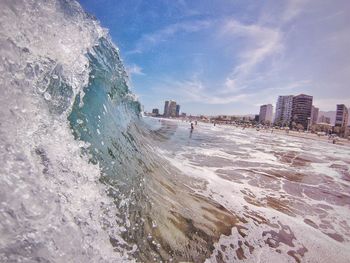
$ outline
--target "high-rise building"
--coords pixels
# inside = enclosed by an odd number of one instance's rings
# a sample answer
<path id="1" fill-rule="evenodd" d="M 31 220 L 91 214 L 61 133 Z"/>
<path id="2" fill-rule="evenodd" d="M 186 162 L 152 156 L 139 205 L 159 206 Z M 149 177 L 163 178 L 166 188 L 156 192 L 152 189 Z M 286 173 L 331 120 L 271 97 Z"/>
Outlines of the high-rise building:
<path id="1" fill-rule="evenodd" d="M 327 117 L 323 115 L 322 114 L 318 120 L 319 123 L 325 123 L 330 124 L 330 117 Z"/>
<path id="2" fill-rule="evenodd" d="M 180 105 L 176 105 L 176 117 L 179 117 L 180 113 L 179 115 L 180 111 Z"/>
<path id="3" fill-rule="evenodd" d="M 172 99 L 169 103 L 169 116 L 174 117 L 176 117 L 176 101 L 172 101 Z"/>
<path id="4" fill-rule="evenodd" d="M 312 105 L 313 97 L 308 95 L 302 94 L 293 97 L 292 116 L 291 123 L 293 127 L 295 127 L 299 129 L 301 128 L 302 125 L 302 129 L 308 129 L 310 124 L 311 124 L 311 117 Z"/>
<path id="5" fill-rule="evenodd" d="M 168 117 L 169 115 L 169 101 L 165 101 L 164 110 L 163 115 L 164 117 Z"/>
<path id="6" fill-rule="evenodd" d="M 176 101 L 170 100 L 169 101 L 165 101 L 164 109 L 164 113 L 163 116 L 166 117 L 178 117 L 179 115 L 180 109 L 180 105 L 178 105 L 177 106 Z"/>
<path id="7" fill-rule="evenodd" d="M 260 106 L 259 121 L 261 123 L 267 124 L 272 122 L 273 108 L 274 107 L 270 104 L 266 104 L 268 105 L 264 105 Z"/>
<path id="8" fill-rule="evenodd" d="M 274 124 L 282 127 L 285 126 L 289 126 L 290 124 L 292 114 L 293 96 L 294 95 L 288 95 L 286 96 L 279 96 L 276 105 L 276 110 L 275 115 Z"/>
<path id="9" fill-rule="evenodd" d="M 319 111 L 319 108 L 318 108 L 314 106 L 312 106 L 311 117 L 311 123 L 312 125 L 317 123 Z"/>
<path id="10" fill-rule="evenodd" d="M 338 104 L 337 107 L 336 113 L 335 128 L 335 132 L 344 137 L 348 136 L 348 116 L 349 118 L 348 108 L 343 104 Z"/>
<path id="11" fill-rule="evenodd" d="M 347 127 L 348 123 L 348 115 L 349 117 L 348 108 L 343 104 L 338 104 L 337 107 L 336 111 L 336 115 L 335 126 L 342 127 Z"/>

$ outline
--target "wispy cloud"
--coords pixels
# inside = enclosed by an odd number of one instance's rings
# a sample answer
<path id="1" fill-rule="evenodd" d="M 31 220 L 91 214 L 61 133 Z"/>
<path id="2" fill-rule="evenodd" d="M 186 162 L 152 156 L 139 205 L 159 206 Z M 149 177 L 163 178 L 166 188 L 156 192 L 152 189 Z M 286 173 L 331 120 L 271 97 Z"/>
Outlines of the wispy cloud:
<path id="1" fill-rule="evenodd" d="M 282 86 L 279 84 L 275 84 L 274 86 L 263 89 L 263 91 L 267 93 L 274 94 L 277 92 L 282 93 L 281 95 L 286 95 L 290 94 L 291 95 L 299 92 L 304 90 L 308 87 L 309 87 L 313 84 L 311 80 L 296 80 L 298 81 L 285 82 L 284 81 Z"/>
<path id="2" fill-rule="evenodd" d="M 208 104 L 213 104 L 222 105 L 236 102 L 249 103 L 250 98 L 263 90 L 248 90 L 249 85 L 264 81 L 265 76 L 261 74 L 259 75 L 255 70 L 258 65 L 274 55 L 282 51 L 284 46 L 281 32 L 277 29 L 262 26 L 258 24 L 245 24 L 233 19 L 223 20 L 216 29 L 219 34 L 219 38 L 223 38 L 234 41 L 236 39 L 240 38 L 243 42 L 245 46 L 238 54 L 231 55 L 238 57 L 238 61 L 232 69 L 229 75 L 225 78 L 224 82 L 216 83 L 214 87 L 210 85 L 201 79 L 201 74 L 193 74 L 192 78 L 183 81 L 173 80 L 166 82 L 166 90 L 160 88 L 156 90 L 162 93 L 169 93 L 173 96 L 181 96 L 181 101 L 190 102 L 198 102 Z M 296 87 L 304 84 L 295 82 L 289 86 Z"/>
<path id="3" fill-rule="evenodd" d="M 199 31 L 209 27 L 211 25 L 211 21 L 207 20 L 197 20 L 195 21 L 181 22 L 169 25 L 166 27 L 152 33 L 147 34 L 143 35 L 136 45 L 135 49 L 132 50 L 126 53 L 130 54 L 141 53 L 147 50 L 158 45 L 163 42 L 168 40 L 178 33 L 191 33 Z"/>
<path id="4" fill-rule="evenodd" d="M 198 78 L 195 74 L 191 79 L 180 81 L 169 80 L 164 84 L 168 89 L 164 89 L 160 87 L 153 89 L 156 91 L 165 94 L 169 96 L 175 96 L 181 101 L 186 103 L 191 102 L 195 102 L 216 105 L 221 105 L 241 101 L 245 99 L 250 96 L 248 94 L 226 95 L 222 95 L 215 92 L 213 92 L 213 87 L 206 87 L 202 81 L 198 79 Z"/>
<path id="5" fill-rule="evenodd" d="M 145 73 L 144 73 L 142 68 L 139 66 L 135 64 L 133 64 L 128 66 L 127 65 L 126 70 L 130 78 L 133 75 L 145 75 Z"/>
<path id="6" fill-rule="evenodd" d="M 172 1 L 177 7 L 181 12 L 184 17 L 190 17 L 198 15 L 200 15 L 200 13 L 192 8 L 189 7 L 187 2 L 184 0 L 175 0 L 177 1 Z"/>
<path id="7" fill-rule="evenodd" d="M 155 101 L 173 98 L 181 103 L 188 102 L 186 111 L 194 111 L 196 107 L 202 107 L 202 112 L 210 112 L 216 109 L 249 113 L 257 110 L 259 104 L 271 103 L 275 104 L 278 95 L 305 93 L 314 96 L 315 105 L 325 109 L 335 109 L 335 104 L 343 102 L 349 104 L 349 101 L 341 98 L 349 98 L 350 91 L 346 84 L 350 83 L 349 28 L 350 19 L 346 12 L 350 6 L 350 0 L 333 0 L 315 1 L 308 0 L 256 1 L 250 5 L 241 1 L 220 1 L 213 6 L 212 1 L 186 0 L 173 0 L 164 7 L 163 2 L 152 5 L 140 5 L 138 19 L 132 19 L 133 27 L 118 27 L 120 31 L 125 30 L 119 37 L 128 36 L 123 46 L 129 49 L 124 55 L 135 54 L 126 58 L 131 65 L 128 69 L 129 75 L 134 76 L 135 91 L 143 94 L 145 107 L 153 108 Z M 144 69 L 132 63 L 149 67 L 145 74 Z M 131 20 L 123 15 L 119 19 Z M 158 16 L 150 17 L 154 13 Z M 150 26 L 143 26 L 148 22 Z"/>
<path id="8" fill-rule="evenodd" d="M 230 37 L 235 38 L 239 37 L 243 38 L 246 46 L 238 55 L 239 59 L 239 63 L 234 67 L 230 75 L 226 78 L 225 83 L 226 88 L 225 92 L 230 91 L 239 91 L 245 88 L 252 81 L 252 70 L 266 59 L 271 56 L 278 53 L 283 49 L 282 34 L 278 29 L 266 27 L 256 24 L 244 24 L 236 20 L 231 19 L 223 24 L 221 31 L 221 34 L 225 37 Z"/>
<path id="9" fill-rule="evenodd" d="M 286 6 L 286 7 L 282 13 L 282 22 L 288 22 L 294 19 L 295 18 L 304 11 L 305 11 L 305 5 L 310 1 L 308 0 L 288 0 Z"/>

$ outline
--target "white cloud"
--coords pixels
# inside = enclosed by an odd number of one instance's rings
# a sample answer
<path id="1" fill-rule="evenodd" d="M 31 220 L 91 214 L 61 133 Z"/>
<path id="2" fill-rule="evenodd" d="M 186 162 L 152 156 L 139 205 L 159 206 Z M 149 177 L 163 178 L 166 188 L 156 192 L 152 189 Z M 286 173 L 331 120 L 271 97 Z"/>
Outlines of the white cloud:
<path id="1" fill-rule="evenodd" d="M 221 33 L 222 37 L 231 37 L 233 38 L 242 37 L 246 47 L 238 54 L 239 62 L 233 69 L 230 75 L 225 79 L 225 84 L 227 91 L 238 91 L 244 89 L 252 80 L 252 74 L 256 66 L 257 66 L 265 60 L 275 54 L 279 53 L 283 49 L 282 34 L 279 29 L 266 27 L 256 24 L 243 24 L 236 20 L 231 19 L 222 26 Z"/>
<path id="2" fill-rule="evenodd" d="M 193 67 L 192 71 L 201 73 L 187 80 L 178 80 L 191 73 L 187 72 L 179 74 L 175 70 L 167 74 L 172 75 L 173 79 L 162 85 L 163 79 L 157 83 L 157 95 L 170 95 L 182 102 L 195 102 L 199 104 L 213 104 L 220 105 L 232 103 L 239 105 L 235 110 L 248 112 L 254 110 L 258 105 L 269 103 L 275 104 L 278 95 L 295 95 L 301 93 L 309 94 L 314 96 L 314 104 L 322 110 L 335 110 L 336 104 L 343 103 L 350 106 L 350 90 L 346 85 L 350 83 L 349 50 L 350 37 L 348 25 L 350 21 L 344 10 L 348 10 L 349 1 L 341 0 L 335 4 L 330 0 L 321 1 L 299 0 L 286 0 L 278 4 L 271 0 L 268 5 L 261 9 L 265 13 L 247 17 L 218 17 L 214 20 L 176 23 L 155 32 L 143 36 L 138 43 L 134 52 L 145 52 L 166 41 L 172 40 L 182 33 L 190 33 L 208 29 L 208 38 L 198 38 L 206 42 L 201 44 L 196 52 L 203 53 L 198 63 L 194 63 L 192 58 L 186 57 Z M 243 22 L 243 19 L 257 22 Z M 346 99 L 339 99 L 342 95 Z"/>
<path id="3" fill-rule="evenodd" d="M 304 90 L 312 85 L 315 85 L 309 80 L 297 80 L 299 81 L 289 82 L 290 83 L 286 82 L 282 84 L 284 85 L 276 84 L 275 86 L 267 88 L 266 87 L 263 91 L 267 93 L 273 94 L 273 92 L 282 92 L 284 96 L 285 95 L 291 95 L 295 94 L 299 92 L 306 92 L 302 90 Z"/>
<path id="4" fill-rule="evenodd" d="M 205 87 L 203 83 L 194 75 L 192 79 L 187 80 L 183 81 L 178 81 L 168 80 L 166 83 L 162 84 L 168 88 L 164 89 L 159 87 L 154 89 L 157 92 L 165 94 L 172 96 L 176 96 L 180 101 L 185 102 L 197 102 L 206 104 L 219 105 L 231 103 L 241 101 L 241 102 L 249 96 L 248 94 L 240 94 L 236 95 L 232 94 L 228 95 L 224 95 L 217 93 L 213 93 L 213 88 Z"/>
<path id="5" fill-rule="evenodd" d="M 129 66 L 128 67 L 127 65 L 126 70 L 129 76 L 136 75 L 145 75 L 145 73 L 144 73 L 142 68 L 139 66 L 135 64 Z"/>
<path id="6" fill-rule="evenodd" d="M 190 17 L 195 16 L 200 14 L 200 13 L 192 8 L 190 8 L 185 0 L 177 0 L 172 2 L 177 6 L 178 10 L 181 10 L 181 15 L 185 17 Z"/>
<path id="7" fill-rule="evenodd" d="M 252 82 L 264 81 L 264 75 L 256 76 L 254 70 L 257 65 L 276 53 L 280 52 L 283 48 L 281 32 L 279 30 L 254 24 L 244 24 L 232 19 L 223 23 L 219 29 L 220 37 L 233 40 L 239 37 L 243 38 L 246 47 L 237 54 L 239 62 L 232 70 L 229 76 L 227 76 L 223 84 L 218 83 L 216 87 L 205 85 L 200 78 L 200 74 L 193 74 L 192 78 L 184 81 L 170 80 L 165 84 L 167 89 L 158 88 L 157 91 L 179 97 L 181 95 L 181 101 L 188 102 L 198 102 L 206 104 L 227 104 L 237 102 L 249 103 L 253 96 L 261 91 L 254 91 L 254 94 L 249 94 L 249 91 L 244 91 Z M 170 29 L 167 34 L 176 31 L 178 27 Z"/>
<path id="8" fill-rule="evenodd" d="M 287 3 L 285 10 L 282 13 L 282 21 L 284 22 L 288 22 L 292 20 L 298 16 L 301 12 L 303 12 L 305 5 L 310 1 L 308 0 L 288 0 Z"/>
<path id="9" fill-rule="evenodd" d="M 143 35 L 136 45 L 136 48 L 126 53 L 131 54 L 141 53 L 159 44 L 166 41 L 178 33 L 190 33 L 199 31 L 209 27 L 211 25 L 211 21 L 207 20 L 196 20 L 198 21 L 184 22 L 172 24 L 166 27 L 155 32 Z"/>

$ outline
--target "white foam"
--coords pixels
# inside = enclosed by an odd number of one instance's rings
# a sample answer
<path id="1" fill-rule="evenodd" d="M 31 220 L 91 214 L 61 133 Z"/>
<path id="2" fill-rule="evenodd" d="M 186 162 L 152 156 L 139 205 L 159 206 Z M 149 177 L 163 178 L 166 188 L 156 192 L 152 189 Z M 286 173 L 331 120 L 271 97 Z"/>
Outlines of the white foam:
<path id="1" fill-rule="evenodd" d="M 196 138 L 207 138 L 210 142 L 210 149 L 195 146 L 185 143 L 176 151 L 160 149 L 158 150 L 169 162 L 188 176 L 207 181 L 206 189 L 197 189 L 193 186 L 189 185 L 194 191 L 213 199 L 237 215 L 246 219 L 248 223 L 240 224 L 249 229 L 244 232 L 248 235 L 244 238 L 239 235 L 236 228 L 232 228 L 232 235 L 221 237 L 211 258 L 206 262 L 216 262 L 216 257 L 220 250 L 226 262 L 238 261 L 236 251 L 239 247 L 239 242 L 243 242 L 244 262 L 295 262 L 294 258 L 288 255 L 288 251 L 302 249 L 304 246 L 308 250 L 302 258 L 298 256 L 302 262 L 347 262 L 350 257 L 350 252 L 347 248 L 350 244 L 350 204 L 344 205 L 336 205 L 326 200 L 315 200 L 303 193 L 301 198 L 287 193 L 281 187 L 289 181 L 283 177 L 272 179 L 279 187 L 275 190 L 253 185 L 248 182 L 252 179 L 250 174 L 255 173 L 257 177 L 265 175 L 270 176 L 269 169 L 276 169 L 312 176 L 327 176 L 333 179 L 330 184 L 318 183 L 314 186 L 332 190 L 332 186 L 341 188 L 350 183 L 343 180 L 338 171 L 331 167 L 332 164 L 340 164 L 349 168 L 349 164 L 343 161 L 349 153 L 347 148 L 339 148 L 330 144 L 321 144 L 311 140 L 303 141 L 297 138 L 280 135 L 276 138 L 274 134 L 260 133 L 227 127 L 213 127 L 201 124 L 196 129 Z M 293 247 L 281 243 L 278 248 L 280 252 L 268 246 L 265 242 L 268 236 L 263 237 L 263 231 L 277 230 L 265 224 L 258 224 L 244 215 L 252 211 L 261 216 L 273 224 L 281 223 L 290 227 L 295 236 L 293 240 Z M 290 152 L 301 156 L 318 158 L 317 162 L 312 161 L 300 166 L 291 166 L 290 162 L 285 163 L 275 156 L 275 152 L 284 154 Z M 300 210 L 294 217 L 266 205 L 266 196 L 284 201 L 289 208 Z M 223 166 L 218 160 L 216 168 L 212 161 L 210 166 L 206 166 L 206 161 L 197 163 L 195 160 L 198 155 L 206 158 L 219 157 L 242 162 L 242 165 L 236 162 L 230 166 Z M 230 170 L 240 169 L 240 173 L 246 177 L 238 181 L 225 179 L 217 175 L 217 169 Z M 323 221 L 329 224 L 328 229 L 322 228 L 317 229 L 305 223 L 305 218 L 321 225 Z M 246 201 L 244 192 L 249 194 L 255 200 L 262 203 L 260 207 Z M 344 242 L 339 242 L 325 234 L 338 233 L 344 238 Z M 332 208 L 328 211 L 320 209 L 321 215 L 312 210 L 321 205 L 325 205 Z M 220 143 L 216 146 L 210 138 L 221 138 Z M 308 188 L 314 185 L 301 181 L 299 185 Z M 244 245 L 245 241 L 255 248 L 251 254 L 248 246 Z M 224 253 L 221 248 L 221 244 L 227 247 Z M 337 162 L 332 160 L 328 154 L 333 158 L 338 158 Z M 235 153 L 246 153 L 243 155 L 235 155 Z M 230 154 L 231 147 L 235 151 Z M 230 243 L 235 247 L 230 249 Z M 258 167 L 259 162 L 263 165 Z M 347 191 L 342 193 L 348 195 Z M 290 199 L 290 204 L 286 203 Z"/>
<path id="2" fill-rule="evenodd" d="M 81 156 L 81 147 L 88 146 L 74 140 L 67 122 L 67 115 L 77 93 L 83 94 L 83 88 L 88 82 L 89 71 L 86 53 L 96 42 L 99 37 L 106 36 L 106 32 L 95 21 L 90 19 L 75 1 L 6 1 L 1 3 L 0 14 L 1 33 L 0 42 L 2 53 L 0 59 L 0 85 L 1 89 L 0 106 L 0 154 L 2 162 L 0 169 L 0 262 L 36 261 L 40 260 L 54 262 L 121 262 L 129 259 L 126 251 L 120 247 L 115 251 L 110 242 L 110 238 L 117 240 L 121 246 L 125 244 L 120 235 L 116 208 L 112 201 L 108 198 L 103 185 L 99 183 L 100 171 L 99 167 L 88 163 L 87 159 Z M 72 87 L 73 95 L 67 98 L 70 102 L 61 111 L 49 110 L 59 106 L 47 91 L 51 80 L 59 81 L 63 80 Z"/>

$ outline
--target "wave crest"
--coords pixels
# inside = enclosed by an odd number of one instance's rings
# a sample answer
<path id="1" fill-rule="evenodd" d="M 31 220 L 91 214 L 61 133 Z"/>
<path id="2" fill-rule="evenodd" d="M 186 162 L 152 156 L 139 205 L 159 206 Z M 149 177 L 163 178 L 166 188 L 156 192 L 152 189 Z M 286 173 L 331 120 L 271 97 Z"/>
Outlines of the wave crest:
<path id="1" fill-rule="evenodd" d="M 91 55 L 101 39 L 108 41 L 107 32 L 93 19 L 83 11 L 79 4 L 74 1 L 30 1 L 2 1 L 0 5 L 0 46 L 1 50 L 0 71 L 1 96 L 0 123 L 1 144 L 0 153 L 2 162 L 0 182 L 1 195 L 0 216 L 1 235 L 0 244 L 0 261 L 36 260 L 53 261 L 123 261 L 128 258 L 122 246 L 127 245 L 120 236 L 121 230 L 117 223 L 120 219 L 115 216 L 119 213 L 112 200 L 106 194 L 106 189 L 99 181 L 101 171 L 98 165 L 90 164 L 88 156 L 82 154 L 82 149 L 87 149 L 89 144 L 74 140 L 67 118 L 71 111 L 76 98 L 84 98 L 84 88 L 89 85 Z M 111 246 L 110 238 L 118 241 L 117 251 Z M 114 48 L 115 55 L 119 52 Z"/>

